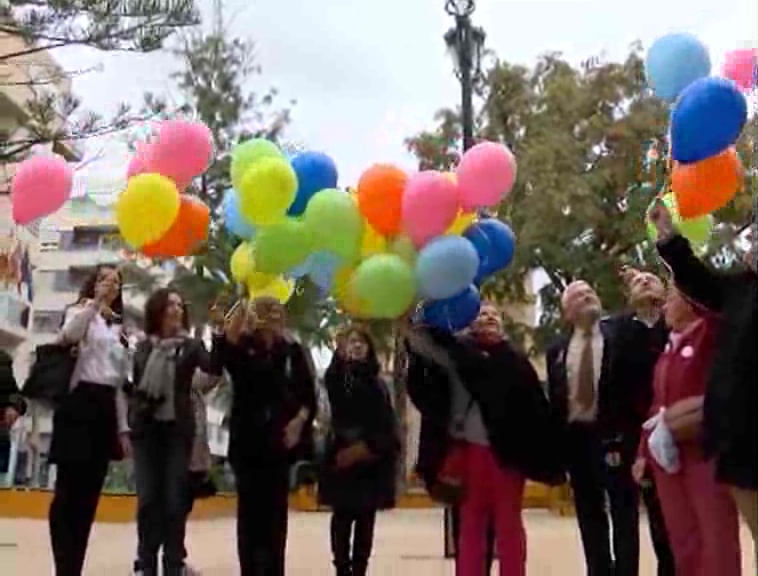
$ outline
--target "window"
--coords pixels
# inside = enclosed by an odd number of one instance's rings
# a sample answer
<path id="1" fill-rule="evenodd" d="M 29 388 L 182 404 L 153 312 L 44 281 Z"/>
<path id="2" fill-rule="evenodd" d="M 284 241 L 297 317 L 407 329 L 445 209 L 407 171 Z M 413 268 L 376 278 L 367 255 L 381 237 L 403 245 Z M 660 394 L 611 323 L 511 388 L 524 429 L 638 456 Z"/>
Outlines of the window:
<path id="1" fill-rule="evenodd" d="M 35 311 L 33 317 L 33 325 L 32 329 L 34 332 L 46 334 L 56 333 L 59 329 L 62 323 L 63 317 L 63 311 Z"/>
<path id="2" fill-rule="evenodd" d="M 99 246 L 100 240 L 103 236 L 102 231 L 95 229 L 79 228 L 75 228 L 73 234 L 72 245 L 72 249 L 97 249 Z"/>

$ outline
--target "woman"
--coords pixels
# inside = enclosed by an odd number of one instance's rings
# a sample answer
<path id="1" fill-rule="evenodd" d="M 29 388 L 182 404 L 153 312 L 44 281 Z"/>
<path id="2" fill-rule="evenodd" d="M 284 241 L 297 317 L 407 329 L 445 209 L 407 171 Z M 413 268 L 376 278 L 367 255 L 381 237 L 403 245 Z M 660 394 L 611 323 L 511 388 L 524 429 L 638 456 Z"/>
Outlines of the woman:
<path id="1" fill-rule="evenodd" d="M 123 305 L 120 273 L 111 266 L 99 266 L 81 288 L 77 303 L 67 309 L 63 325 L 56 341 L 61 344 L 74 346 L 78 353 L 78 359 L 71 380 L 70 389 L 53 416 L 53 432 L 48 461 L 56 465 L 55 491 L 49 514 L 51 542 L 57 576 L 78 576 L 82 573 L 90 531 L 94 520 L 100 494 L 111 460 L 118 460 L 130 454 L 125 398 L 123 388 L 128 372 L 128 344 L 122 328 Z"/>
<path id="2" fill-rule="evenodd" d="M 557 485 L 563 481 L 559 460 L 553 449 L 557 444 L 548 404 L 538 378 L 529 360 L 505 340 L 500 313 L 494 305 L 484 304 L 467 337 L 459 338 L 433 330 L 415 329 L 409 336 L 410 359 L 408 381 L 409 394 L 422 415 L 422 430 L 419 449 L 418 470 L 432 494 L 460 507 L 460 530 L 458 544 L 457 575 L 462 576 L 480 576 L 485 573 L 487 528 L 491 517 L 494 521 L 501 576 L 524 576 L 526 572 L 526 538 L 522 517 L 522 504 L 526 478 Z"/>
<path id="3" fill-rule="evenodd" d="M 178 576 L 185 573 L 185 539 L 187 508 L 190 492 L 189 466 L 195 427 L 195 417 L 191 394 L 193 378 L 197 369 L 210 374 L 210 356 L 200 340 L 192 339 L 188 333 L 188 315 L 180 294 L 165 287 L 153 293 L 145 304 L 145 331 L 147 338 L 138 344 L 134 359 L 133 388 L 130 399 L 129 421 L 133 446 L 138 506 L 137 516 L 138 544 L 135 572 L 147 576 L 156 576 L 158 572 L 158 552 L 163 548 L 163 575 Z"/>
<path id="4" fill-rule="evenodd" d="M 304 347 L 284 335 L 286 317 L 283 306 L 273 298 L 259 298 L 252 302 L 252 307 L 243 301 L 231 313 L 223 332 L 215 336 L 213 350 L 214 362 L 228 371 L 233 390 L 228 458 L 235 474 L 238 500 L 237 523 L 237 543 L 241 576 L 284 576 L 290 464 L 302 459 L 303 451 L 309 449 L 316 404 L 314 377 Z"/>
<path id="5" fill-rule="evenodd" d="M 700 311 L 683 297 L 679 290 L 671 286 L 664 309 L 666 321 L 672 331 L 668 345 L 656 364 L 654 380 L 654 397 L 651 415 L 663 414 L 659 426 L 665 425 L 672 435 L 675 443 L 665 456 L 654 457 L 648 446 L 651 435 L 645 432 L 640 445 L 640 456 L 633 469 L 634 479 L 641 482 L 647 465 L 652 468 L 676 566 L 676 574 L 680 576 L 738 576 L 742 573 L 737 510 L 727 488 L 716 481 L 714 460 L 705 456 L 699 445 L 702 429 L 702 407 L 706 384 L 706 375 L 712 361 L 717 337 L 716 322 L 713 317 Z"/>
<path id="6" fill-rule="evenodd" d="M 19 392 L 13 370 L 13 358 L 4 350 L 0 349 L 0 476 L 14 471 L 9 470 L 11 445 L 10 434 L 15 423 L 25 412 L 26 404 Z M 14 479 L 9 478 L 11 486 Z"/>
<path id="7" fill-rule="evenodd" d="M 331 428 L 326 450 L 324 466 L 319 483 L 319 496 L 322 504 L 332 507 L 331 532 L 331 544 L 337 576 L 366 576 L 372 549 L 374 530 L 377 511 L 394 507 L 397 463 L 400 446 L 393 408 L 388 391 L 379 374 L 380 368 L 374 346 L 367 332 L 354 326 L 344 334 L 344 343 L 339 346 L 325 374 L 325 384 L 331 409 Z"/>

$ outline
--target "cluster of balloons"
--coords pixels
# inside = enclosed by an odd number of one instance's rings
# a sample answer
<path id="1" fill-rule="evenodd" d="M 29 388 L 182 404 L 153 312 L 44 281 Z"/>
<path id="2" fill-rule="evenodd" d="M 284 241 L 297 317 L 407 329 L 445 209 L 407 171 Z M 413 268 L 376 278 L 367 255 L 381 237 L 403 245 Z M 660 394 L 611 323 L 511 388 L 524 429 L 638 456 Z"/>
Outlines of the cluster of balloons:
<path id="1" fill-rule="evenodd" d="M 291 295 L 295 279 L 306 275 L 327 294 L 335 298 L 345 311 L 359 318 L 397 319 L 423 300 L 428 322 L 453 330 L 461 330 L 475 318 L 479 308 L 479 284 L 488 276 L 506 267 L 512 259 L 516 241 L 510 227 L 495 219 L 477 219 L 478 209 L 495 206 L 510 192 L 516 177 L 516 161 L 508 147 L 487 141 L 466 152 L 454 174 L 427 171 L 411 175 L 396 166 L 376 164 L 363 173 L 354 191 L 337 189 L 338 171 L 329 156 L 316 152 L 302 152 L 289 161 L 271 141 L 253 140 L 241 144 L 232 154 L 231 176 L 234 189 L 228 191 L 224 203 L 225 228 L 244 240 L 232 256 L 231 271 L 235 280 L 247 285 L 251 295 L 267 294 L 285 301 Z"/>
<path id="2" fill-rule="evenodd" d="M 27 225 L 35 220 L 49 215 L 59 210 L 69 198 L 72 192 L 74 176 L 74 168 L 61 157 L 56 155 L 42 155 L 30 157 L 19 164 L 11 186 L 12 215 L 15 222 L 21 225 Z"/>
<path id="3" fill-rule="evenodd" d="M 682 222 L 681 229 L 695 245 L 703 243 L 702 234 L 707 228 L 709 236 L 713 222 L 708 215 L 726 205 L 744 185 L 744 171 L 734 146 L 747 121 L 748 111 L 744 90 L 745 61 L 733 53 L 727 56 L 726 78 L 711 76 L 711 61 L 708 50 L 697 38 L 689 34 L 679 33 L 664 36 L 654 43 L 647 54 L 646 65 L 647 78 L 656 95 L 672 104 L 670 128 L 671 156 L 673 163 L 671 186 L 673 197 L 669 202 Z M 690 226 L 694 218 L 696 223 Z"/>
<path id="4" fill-rule="evenodd" d="M 127 169 L 127 188 L 119 195 L 116 205 L 116 217 L 121 235 L 129 245 L 146 256 L 156 258 L 182 257 L 190 255 L 207 239 L 210 220 L 210 209 L 200 200 L 184 193 L 194 179 L 206 171 L 213 157 L 213 145 L 211 131 L 202 123 L 175 119 L 161 122 L 152 141 L 139 143 Z"/>

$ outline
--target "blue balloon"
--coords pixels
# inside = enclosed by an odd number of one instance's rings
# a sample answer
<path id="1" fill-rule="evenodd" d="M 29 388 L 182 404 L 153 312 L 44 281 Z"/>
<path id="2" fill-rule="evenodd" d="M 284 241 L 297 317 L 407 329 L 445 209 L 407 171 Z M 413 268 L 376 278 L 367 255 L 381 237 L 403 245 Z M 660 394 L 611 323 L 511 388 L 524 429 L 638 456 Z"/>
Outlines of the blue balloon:
<path id="1" fill-rule="evenodd" d="M 709 76 L 711 69 L 711 60 L 708 50 L 695 36 L 685 33 L 676 33 L 667 35 L 657 39 L 648 51 L 645 65 L 646 75 L 649 83 L 658 97 L 669 102 L 673 102 L 683 90 L 696 80 Z"/>
<path id="2" fill-rule="evenodd" d="M 420 314 L 420 320 L 425 324 L 451 332 L 458 332 L 466 328 L 475 320 L 479 313 L 481 305 L 481 298 L 478 290 L 475 286 L 471 285 L 460 293 L 448 299 L 428 302 L 423 305 Z"/>
<path id="3" fill-rule="evenodd" d="M 255 236 L 255 228 L 241 215 L 239 207 L 239 202 L 236 191 L 230 188 L 225 192 L 222 207 L 225 228 L 230 232 L 241 239 L 248 240 Z"/>
<path id="4" fill-rule="evenodd" d="M 322 251 L 311 255 L 309 259 L 310 269 L 309 276 L 313 283 L 323 290 L 329 290 L 333 282 L 335 274 L 340 265 L 341 261 L 339 257 L 329 252 Z"/>
<path id="5" fill-rule="evenodd" d="M 291 163 L 298 179 L 298 188 L 295 200 L 287 212 L 291 216 L 297 216 L 303 213 L 311 197 L 322 190 L 336 188 L 338 181 L 338 172 L 334 161 L 327 155 L 317 152 L 304 152 L 294 157 Z"/>
<path id="6" fill-rule="evenodd" d="M 476 250 L 469 240 L 459 236 L 447 236 L 434 239 L 421 249 L 417 257 L 415 270 L 419 293 L 422 298 L 428 299 L 441 300 L 449 298 L 459 293 L 472 283 L 479 267 L 479 257 Z"/>
<path id="7" fill-rule="evenodd" d="M 482 280 L 488 276 L 506 268 L 512 261 L 515 250 L 515 236 L 510 227 L 499 220 L 492 218 L 486 218 L 472 225 L 465 230 L 463 236 L 470 241 L 477 251 L 480 263 L 475 280 L 475 284 L 480 284 Z"/>
<path id="8" fill-rule="evenodd" d="M 671 147 L 673 159 L 684 164 L 694 163 L 721 153 L 735 143 L 747 121 L 748 111 L 746 99 L 731 80 L 712 77 L 699 80 L 688 87 L 681 95 L 672 114 L 671 127 Z"/>

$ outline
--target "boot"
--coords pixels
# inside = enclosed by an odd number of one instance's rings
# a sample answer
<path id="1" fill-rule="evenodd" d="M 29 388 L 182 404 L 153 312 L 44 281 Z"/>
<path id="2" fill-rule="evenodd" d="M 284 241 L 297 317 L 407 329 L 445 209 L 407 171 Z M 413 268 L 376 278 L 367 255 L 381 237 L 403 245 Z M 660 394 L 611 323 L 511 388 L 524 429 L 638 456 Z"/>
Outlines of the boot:
<path id="1" fill-rule="evenodd" d="M 333 563 L 335 567 L 335 576 L 353 576 L 354 573 L 351 564 L 348 562 L 340 562 L 334 561 Z"/>
<path id="2" fill-rule="evenodd" d="M 351 576 L 367 576 L 368 560 L 364 560 L 354 559 L 352 563 L 352 567 Z"/>

